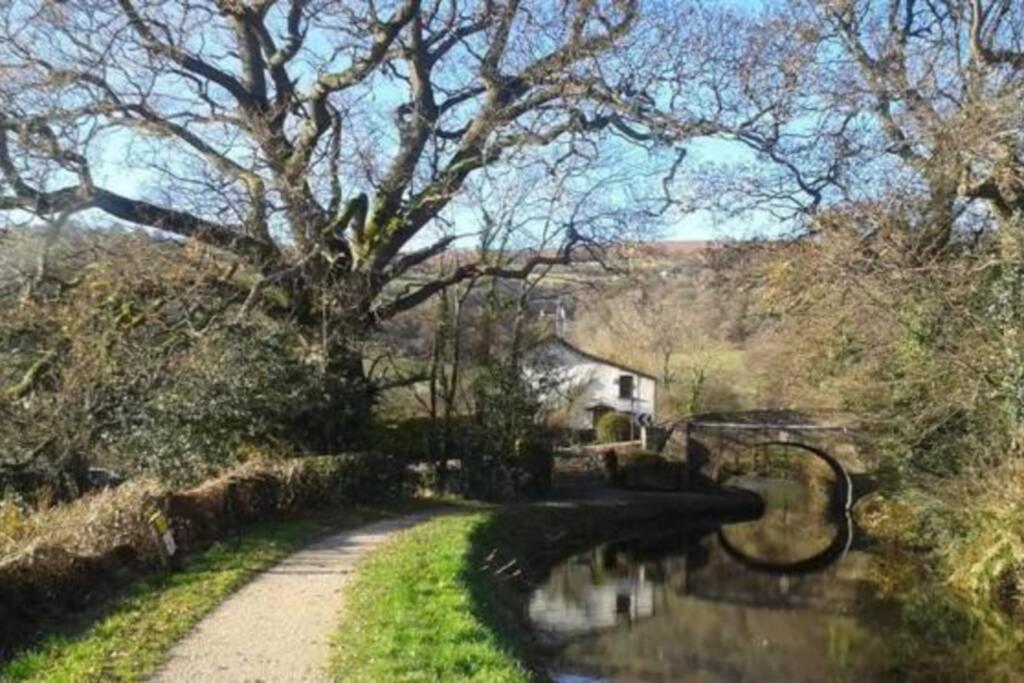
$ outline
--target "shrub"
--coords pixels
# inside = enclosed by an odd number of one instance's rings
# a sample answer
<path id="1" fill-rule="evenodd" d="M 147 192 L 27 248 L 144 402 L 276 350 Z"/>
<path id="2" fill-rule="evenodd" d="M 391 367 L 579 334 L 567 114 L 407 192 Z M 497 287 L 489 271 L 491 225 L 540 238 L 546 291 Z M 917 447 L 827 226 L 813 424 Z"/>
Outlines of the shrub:
<path id="1" fill-rule="evenodd" d="M 609 412 L 600 417 L 596 426 L 596 438 L 599 443 L 612 443 L 630 440 L 631 430 L 631 421 L 629 416 L 623 413 Z"/>
<path id="2" fill-rule="evenodd" d="M 476 406 L 476 418 L 482 434 L 484 447 L 496 454 L 507 455 L 515 451 L 519 442 L 533 438 L 540 427 L 540 417 L 542 405 L 535 389 L 514 365 L 502 363 L 485 367 L 474 380 L 473 389 Z"/>
<path id="3" fill-rule="evenodd" d="M 927 589 L 913 592 L 900 604 L 901 626 L 917 640 L 948 649 L 967 644 L 973 636 L 978 626 L 976 619 L 962 604 L 946 594 Z"/>
<path id="4" fill-rule="evenodd" d="M 553 456 L 550 440 L 541 424 L 542 405 L 536 388 L 527 381 L 515 364 L 497 363 L 482 369 L 474 380 L 473 389 L 476 406 L 475 429 L 463 446 L 462 460 L 467 491 L 471 494 L 487 499 L 503 500 L 513 498 L 522 493 L 538 494 L 549 487 L 553 465 Z"/>
<path id="5" fill-rule="evenodd" d="M 550 489 L 554 466 L 554 453 L 550 441 L 538 436 L 519 444 L 516 455 L 515 465 L 522 473 L 519 489 L 531 495 L 536 495 L 544 493 Z"/>
<path id="6" fill-rule="evenodd" d="M 267 330 L 258 338 L 233 339 L 233 335 L 218 335 L 209 340 L 202 340 L 182 359 L 175 376 L 166 378 L 160 387 L 141 399 L 134 430 L 122 435 L 117 465 L 130 472 L 153 473 L 170 483 L 188 483 L 214 474 L 238 463 L 239 454 L 255 446 L 265 446 L 283 442 L 294 448 L 303 446 L 303 438 L 296 429 L 303 406 L 315 405 L 318 382 L 311 368 L 295 359 L 288 333 L 280 330 Z"/>
<path id="7" fill-rule="evenodd" d="M 374 450 L 391 454 L 406 462 L 422 462 L 431 459 L 431 440 L 439 440 L 444 426 L 440 420 L 435 424 L 427 415 L 393 421 L 378 421 L 371 428 L 371 442 Z M 474 441 L 478 427 L 471 417 L 459 415 L 452 418 L 452 457 L 459 457 L 466 446 Z"/>
<path id="8" fill-rule="evenodd" d="M 430 417 L 414 417 L 396 421 L 388 421 L 378 422 L 373 425 L 371 432 L 372 445 L 375 449 L 401 457 L 410 462 L 418 462 L 427 459 L 429 454 L 432 425 Z"/>
<path id="9" fill-rule="evenodd" d="M 966 596 L 977 605 L 995 607 L 1013 618 L 1020 618 L 1024 604 L 1024 504 L 1019 495 L 1024 482 L 1024 464 L 1010 464 L 986 474 L 977 474 L 978 481 L 956 496 L 960 500 L 970 497 L 970 507 L 948 505 L 949 515 L 957 518 L 954 534 L 939 547 L 945 581 L 961 595 Z"/>
<path id="10" fill-rule="evenodd" d="M 240 306 L 250 288 L 252 275 L 197 247 L 153 242 L 137 236 L 72 231 L 69 244 L 59 244 L 52 260 L 52 279 L 39 286 L 28 301 L 15 289 L 0 287 L 0 493 L 17 493 L 27 503 L 72 499 L 87 490 L 89 466 L 110 467 L 127 476 L 155 475 L 174 485 L 196 482 L 239 463 L 239 453 L 258 447 L 269 451 L 326 452 L 341 449 L 336 433 L 354 401 L 346 380 L 325 378 L 294 323 L 257 307 L 240 317 Z M 2 249 L 32 246 L 30 235 L 0 237 Z"/>

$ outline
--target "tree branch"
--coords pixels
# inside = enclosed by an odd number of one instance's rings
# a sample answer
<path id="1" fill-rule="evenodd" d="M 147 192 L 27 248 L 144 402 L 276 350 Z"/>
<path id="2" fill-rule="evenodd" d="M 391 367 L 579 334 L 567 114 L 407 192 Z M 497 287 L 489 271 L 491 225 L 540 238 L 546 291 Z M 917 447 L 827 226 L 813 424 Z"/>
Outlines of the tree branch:
<path id="1" fill-rule="evenodd" d="M 138 12 L 131 0 L 117 0 L 132 28 L 142 39 L 142 45 L 147 51 L 170 59 L 188 71 L 219 85 L 230 93 L 243 108 L 256 109 L 262 104 L 261 99 L 233 76 L 213 66 L 209 63 L 174 45 L 163 43 L 157 38 L 148 24 Z"/>
<path id="2" fill-rule="evenodd" d="M 43 215 L 50 215 L 64 211 L 95 208 L 126 221 L 162 230 L 185 237 L 193 238 L 247 256 L 256 266 L 264 266 L 277 260 L 278 252 L 275 244 L 248 236 L 238 227 L 209 222 L 188 212 L 163 207 L 140 200 L 131 199 L 105 189 L 86 185 L 69 186 L 50 191 L 43 191 L 31 186 L 21 178 L 11 158 L 7 140 L 8 132 L 6 127 L 0 125 L 0 171 L 14 191 L 14 196 L 0 196 L 0 210 L 20 209 Z"/>
<path id="3" fill-rule="evenodd" d="M 418 306 L 436 294 L 459 283 L 473 278 L 488 277 L 503 279 L 525 279 L 538 268 L 546 266 L 566 265 L 572 262 L 572 256 L 575 248 L 585 241 L 583 237 L 571 229 L 568 238 L 555 255 L 549 255 L 542 253 L 535 254 L 526 259 L 521 265 L 515 266 L 477 262 L 461 265 L 445 276 L 434 280 L 374 308 L 371 314 L 375 322 L 384 321 L 402 312 Z"/>

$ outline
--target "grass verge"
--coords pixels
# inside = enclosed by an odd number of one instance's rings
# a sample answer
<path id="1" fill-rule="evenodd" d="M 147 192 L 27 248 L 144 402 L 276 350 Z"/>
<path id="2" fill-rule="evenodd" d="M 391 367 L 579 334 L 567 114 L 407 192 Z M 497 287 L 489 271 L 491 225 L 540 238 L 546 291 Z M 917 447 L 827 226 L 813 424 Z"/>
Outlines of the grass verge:
<path id="1" fill-rule="evenodd" d="M 488 521 L 491 512 L 480 512 L 437 519 L 413 530 L 374 555 L 362 565 L 346 596 L 345 620 L 336 637 L 331 669 L 335 680 L 372 683 L 380 681 L 485 681 L 489 683 L 517 683 L 532 680 L 528 670 L 519 662 L 489 618 L 472 599 L 484 577 L 467 566 L 473 534 Z"/>
<path id="2" fill-rule="evenodd" d="M 207 613 L 256 574 L 320 535 L 360 524 L 381 515 L 376 511 L 358 509 L 298 520 L 263 522 L 248 527 L 233 539 L 217 543 L 187 560 L 182 571 L 136 579 L 104 613 L 77 632 L 51 636 L 34 648 L 15 657 L 0 672 L 1 681 L 50 681 L 54 682 L 133 681 L 143 679 L 155 671 L 173 645 Z"/>

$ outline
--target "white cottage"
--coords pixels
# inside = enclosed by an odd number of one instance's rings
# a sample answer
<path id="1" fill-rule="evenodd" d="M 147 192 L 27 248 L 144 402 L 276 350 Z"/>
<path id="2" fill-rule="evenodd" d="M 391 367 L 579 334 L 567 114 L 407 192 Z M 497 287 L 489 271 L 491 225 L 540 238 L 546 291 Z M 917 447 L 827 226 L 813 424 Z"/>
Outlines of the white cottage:
<path id="1" fill-rule="evenodd" d="M 568 414 L 567 427 L 579 430 L 593 429 L 601 416 L 608 412 L 618 412 L 633 416 L 638 425 L 654 423 L 656 416 L 656 377 L 611 360 L 587 353 L 557 335 L 546 338 L 529 349 L 524 356 L 524 365 L 528 376 L 543 387 L 544 399 L 552 405 L 564 408 Z"/>

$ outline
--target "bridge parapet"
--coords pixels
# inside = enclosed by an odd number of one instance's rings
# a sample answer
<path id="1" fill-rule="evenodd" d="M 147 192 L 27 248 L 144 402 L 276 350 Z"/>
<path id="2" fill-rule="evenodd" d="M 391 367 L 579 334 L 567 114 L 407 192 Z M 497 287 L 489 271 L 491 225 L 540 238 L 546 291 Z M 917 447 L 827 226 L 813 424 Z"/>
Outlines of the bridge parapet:
<path id="1" fill-rule="evenodd" d="M 702 414 L 691 416 L 673 435 L 669 448 L 685 457 L 690 485 L 721 484 L 729 472 L 726 466 L 751 453 L 756 460 L 758 449 L 789 444 L 818 456 L 836 472 L 838 479 L 848 479 L 855 482 L 865 477 L 868 471 L 864 458 L 865 442 L 863 430 L 851 416 L 834 413 L 811 413 L 786 410 L 756 411 Z M 849 495 L 845 496 L 849 503 L 859 492 L 852 483 Z"/>

